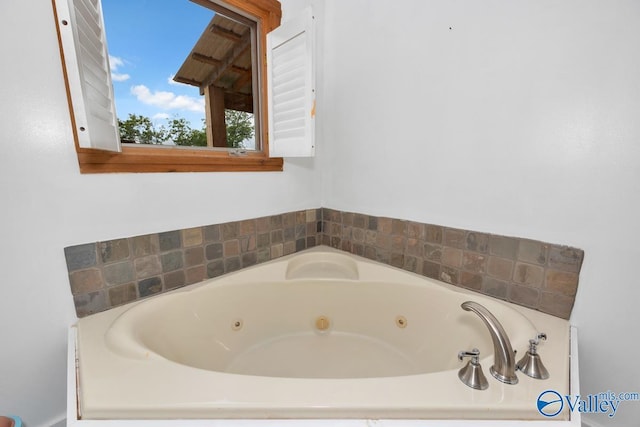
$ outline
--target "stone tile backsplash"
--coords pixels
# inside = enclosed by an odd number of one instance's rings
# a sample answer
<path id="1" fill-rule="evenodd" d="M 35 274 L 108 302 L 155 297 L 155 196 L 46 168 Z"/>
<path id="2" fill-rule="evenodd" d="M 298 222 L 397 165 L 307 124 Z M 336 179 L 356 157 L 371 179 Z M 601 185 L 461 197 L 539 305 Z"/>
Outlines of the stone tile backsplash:
<path id="1" fill-rule="evenodd" d="M 149 296 L 198 282 L 315 246 L 320 243 L 321 227 L 321 209 L 310 209 L 265 217 L 132 237 L 67 247 L 65 253 L 72 293 L 78 317 L 82 317 Z"/>
<path id="2" fill-rule="evenodd" d="M 298 211 L 258 218 L 67 247 L 65 251 L 71 288 L 78 318 L 142 298 L 191 284 L 322 244 L 468 289 L 564 318 L 569 318 L 577 290 L 578 277 L 584 254 L 582 250 L 565 246 L 391 218 L 321 208 Z"/>
<path id="3" fill-rule="evenodd" d="M 563 318 L 569 319 L 577 290 L 579 273 L 584 255 L 583 250 L 526 239 L 496 235 L 404 220 L 340 211 L 324 208 L 322 212 L 323 231 L 321 243 L 422 275 Z"/>

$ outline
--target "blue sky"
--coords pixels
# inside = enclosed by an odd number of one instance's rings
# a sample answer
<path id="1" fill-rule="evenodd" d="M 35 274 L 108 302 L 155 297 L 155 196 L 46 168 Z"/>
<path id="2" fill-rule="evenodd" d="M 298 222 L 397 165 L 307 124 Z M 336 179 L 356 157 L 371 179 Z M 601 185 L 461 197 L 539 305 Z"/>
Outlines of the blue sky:
<path id="1" fill-rule="evenodd" d="M 115 97 L 117 114 L 120 119 L 126 119 L 129 113 L 148 116 L 158 125 L 167 123 L 165 119 L 177 115 L 190 121 L 194 127 L 200 128 L 204 117 L 204 97 L 200 96 L 197 88 L 172 82 L 171 78 L 178 70 L 214 13 L 188 0 L 102 0 L 103 9 Z"/>

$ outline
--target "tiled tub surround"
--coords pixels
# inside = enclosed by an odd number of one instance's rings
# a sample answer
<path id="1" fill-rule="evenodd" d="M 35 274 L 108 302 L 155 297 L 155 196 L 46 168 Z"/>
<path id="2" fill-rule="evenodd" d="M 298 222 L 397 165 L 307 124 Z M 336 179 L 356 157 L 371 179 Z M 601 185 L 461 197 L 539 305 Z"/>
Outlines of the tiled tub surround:
<path id="1" fill-rule="evenodd" d="M 575 248 L 526 239 L 496 235 L 404 220 L 339 211 L 324 208 L 322 213 L 323 225 L 322 244 L 337 248 L 400 268 L 566 319 L 570 316 L 577 290 L 579 273 L 584 255 L 583 251 Z"/>
<path id="2" fill-rule="evenodd" d="M 65 251 L 71 286 L 77 313 L 81 317 L 155 294 L 198 282 L 321 244 L 340 249 L 358 255 L 563 318 L 568 319 L 574 303 L 584 251 L 575 248 L 526 239 L 502 236 L 410 221 L 321 208 L 299 211 L 259 218 L 68 247 Z"/>
<path id="3" fill-rule="evenodd" d="M 149 296 L 198 282 L 296 252 L 320 244 L 321 209 L 311 209 L 258 218 L 159 233 L 66 247 L 65 254 L 73 297 L 78 317 L 82 317 Z"/>

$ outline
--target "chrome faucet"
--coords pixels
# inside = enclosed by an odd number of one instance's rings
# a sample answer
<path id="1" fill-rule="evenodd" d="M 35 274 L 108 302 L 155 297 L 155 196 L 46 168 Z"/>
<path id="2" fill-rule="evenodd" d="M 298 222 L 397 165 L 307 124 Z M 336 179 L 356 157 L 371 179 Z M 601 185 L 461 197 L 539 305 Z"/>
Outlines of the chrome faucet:
<path id="1" fill-rule="evenodd" d="M 515 371 L 516 367 L 515 354 L 509 339 L 504 329 L 498 320 L 484 306 L 472 301 L 468 301 L 461 304 L 462 309 L 476 313 L 483 321 L 488 328 L 494 345 L 494 365 L 490 367 L 490 372 L 496 379 L 507 384 L 516 384 L 518 381 Z"/>

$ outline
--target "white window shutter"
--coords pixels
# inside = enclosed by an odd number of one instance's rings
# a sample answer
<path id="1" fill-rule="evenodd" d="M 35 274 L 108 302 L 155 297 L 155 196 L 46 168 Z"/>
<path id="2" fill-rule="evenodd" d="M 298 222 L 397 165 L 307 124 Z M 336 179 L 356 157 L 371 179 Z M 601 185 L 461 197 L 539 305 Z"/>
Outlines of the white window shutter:
<path id="1" fill-rule="evenodd" d="M 101 4 L 100 0 L 55 0 L 55 4 L 70 95 L 79 146 L 85 148 L 93 148 L 114 151 L 121 151 L 118 127 L 108 55 Z"/>
<path id="2" fill-rule="evenodd" d="M 315 149 L 314 135 L 315 131 L 315 81 L 314 48 L 314 30 L 312 9 L 307 8 L 302 15 L 284 23 L 267 35 L 267 50 L 269 147 L 270 157 L 309 157 L 314 155 Z"/>

